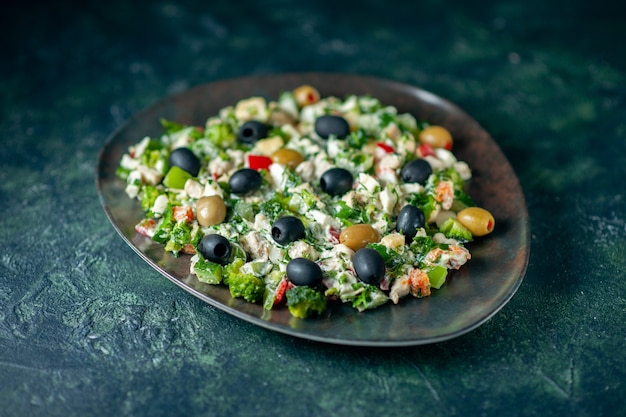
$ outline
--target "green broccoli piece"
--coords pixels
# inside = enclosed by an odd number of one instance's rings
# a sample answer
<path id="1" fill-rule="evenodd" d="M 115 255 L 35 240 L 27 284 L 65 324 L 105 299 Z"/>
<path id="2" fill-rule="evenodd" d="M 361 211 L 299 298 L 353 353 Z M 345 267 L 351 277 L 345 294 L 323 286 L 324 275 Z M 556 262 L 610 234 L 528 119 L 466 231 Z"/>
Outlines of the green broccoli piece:
<path id="1" fill-rule="evenodd" d="M 226 123 L 217 123 L 207 126 L 205 131 L 205 135 L 214 145 L 218 146 L 223 149 L 226 149 L 234 145 L 236 137 L 230 125 Z"/>
<path id="2" fill-rule="evenodd" d="M 195 246 L 196 242 L 191 237 L 191 224 L 184 222 L 177 222 L 171 221 L 171 229 L 169 229 L 169 238 L 165 246 L 165 252 L 172 252 L 176 257 L 187 242 L 191 243 Z"/>
<path id="3" fill-rule="evenodd" d="M 154 169 L 161 160 L 163 169 L 161 171 L 162 174 L 166 172 L 169 166 L 168 165 L 169 150 L 163 147 L 162 143 L 156 140 L 151 139 L 148 143 L 143 153 L 140 158 L 141 164 L 147 166 Z"/>
<path id="4" fill-rule="evenodd" d="M 144 212 L 148 212 L 153 206 L 157 198 L 162 192 L 156 187 L 152 185 L 147 185 L 142 187 L 142 191 L 140 196 L 141 200 L 141 207 Z M 152 216 L 151 212 L 149 215 Z"/>
<path id="5" fill-rule="evenodd" d="M 259 205 L 259 209 L 261 213 L 265 214 L 272 222 L 278 218 L 284 215 L 288 215 L 292 213 L 289 207 L 290 197 L 285 197 L 282 193 L 276 192 L 270 198 L 265 200 Z"/>
<path id="6" fill-rule="evenodd" d="M 451 217 L 444 222 L 440 227 L 440 231 L 448 238 L 456 239 L 461 242 L 469 242 L 473 240 L 473 237 L 470 231 L 464 226 L 455 218 Z"/>
<path id="7" fill-rule="evenodd" d="M 287 303 L 288 309 L 293 316 L 300 318 L 306 318 L 316 314 L 321 314 L 326 310 L 327 302 L 323 294 L 315 289 L 307 286 L 296 286 L 286 291 Z"/>
<path id="8" fill-rule="evenodd" d="M 224 282 L 228 285 L 232 298 L 242 298 L 251 303 L 260 302 L 263 298 L 265 287 L 263 279 L 251 273 L 241 273 L 241 267 L 245 264 L 245 260 L 241 258 L 236 258 L 233 262 L 224 268 L 223 275 Z"/>
<path id="9" fill-rule="evenodd" d="M 194 269 L 198 279 L 201 282 L 214 285 L 222 282 L 223 274 L 223 269 L 222 265 L 209 261 L 202 258 L 194 265 Z"/>
<path id="10" fill-rule="evenodd" d="M 383 293 L 380 289 L 375 286 L 371 285 L 367 285 L 352 301 L 352 306 L 361 312 L 365 310 L 375 308 L 385 303 L 389 300 L 388 296 Z"/>

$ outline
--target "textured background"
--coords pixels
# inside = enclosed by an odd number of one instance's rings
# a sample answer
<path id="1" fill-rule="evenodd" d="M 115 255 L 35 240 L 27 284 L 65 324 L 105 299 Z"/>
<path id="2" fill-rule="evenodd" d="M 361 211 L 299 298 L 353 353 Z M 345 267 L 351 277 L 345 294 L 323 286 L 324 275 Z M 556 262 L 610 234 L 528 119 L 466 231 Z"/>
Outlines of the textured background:
<path id="1" fill-rule="evenodd" d="M 115 0 L 108 2 L 62 3 L 8 2 L 0 14 L 0 310 L 0 416 L 197 416 L 334 415 L 626 416 L 626 260 L 626 163 L 626 11 L 622 3 L 570 1 L 462 1 L 350 2 L 228 1 L 132 2 Z M 324 345 L 273 333 L 227 315 L 180 290 L 139 259 L 110 226 L 98 200 L 93 179 L 97 153 L 108 135 L 136 112 L 163 97 L 201 83 L 240 76 L 295 71 L 335 71 L 375 75 L 419 86 L 458 103 L 490 132 L 514 166 L 526 195 L 531 218 L 532 248 L 527 275 L 517 294 L 498 315 L 476 330 L 451 341 L 416 348 L 372 349 Z"/>

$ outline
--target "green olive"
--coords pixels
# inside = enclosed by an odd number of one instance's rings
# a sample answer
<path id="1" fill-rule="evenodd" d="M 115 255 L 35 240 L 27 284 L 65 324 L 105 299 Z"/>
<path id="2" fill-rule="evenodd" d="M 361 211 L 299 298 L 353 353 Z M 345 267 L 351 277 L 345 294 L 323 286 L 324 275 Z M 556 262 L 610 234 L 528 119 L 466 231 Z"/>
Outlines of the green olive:
<path id="1" fill-rule="evenodd" d="M 320 100 L 320 94 L 317 89 L 309 85 L 302 85 L 294 89 L 292 93 L 299 107 L 303 107 L 315 103 Z"/>
<path id="2" fill-rule="evenodd" d="M 210 196 L 205 196 L 200 198 L 196 203 L 196 217 L 200 226 L 209 226 L 222 223 L 226 216 L 226 208 L 223 198 L 217 195 Z"/>
<path id="3" fill-rule="evenodd" d="M 340 234 L 340 242 L 355 251 L 365 247 L 368 244 L 378 242 L 380 238 L 379 234 L 370 224 L 355 224 L 344 229 Z"/>
<path id="4" fill-rule="evenodd" d="M 437 125 L 433 125 L 426 128 L 419 133 L 419 138 L 420 142 L 429 145 L 434 148 L 443 148 L 449 150 L 452 148 L 453 139 L 451 134 L 446 128 Z"/>
<path id="5" fill-rule="evenodd" d="M 304 161 L 304 156 L 295 150 L 287 148 L 283 148 L 276 151 L 272 154 L 271 158 L 273 162 L 279 164 L 284 165 L 291 169 L 295 169 L 300 163 Z"/>
<path id="6" fill-rule="evenodd" d="M 457 213 L 457 220 L 471 232 L 475 236 L 483 236 L 492 232 L 495 226 L 495 222 L 494 218 L 490 212 L 482 208 L 476 207 L 469 207 Z"/>

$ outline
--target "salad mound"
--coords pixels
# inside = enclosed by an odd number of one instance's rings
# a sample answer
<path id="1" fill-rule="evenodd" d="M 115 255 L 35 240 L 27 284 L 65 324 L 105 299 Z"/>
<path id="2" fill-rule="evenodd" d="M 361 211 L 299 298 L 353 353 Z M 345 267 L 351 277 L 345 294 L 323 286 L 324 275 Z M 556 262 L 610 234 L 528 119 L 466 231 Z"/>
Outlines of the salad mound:
<path id="1" fill-rule="evenodd" d="M 243 99 L 209 117 L 203 126 L 189 126 L 162 119 L 164 131 L 160 137 L 146 137 L 128 149 L 116 172 L 126 183 L 126 195 L 139 201 L 146 216 L 135 226 L 136 232 L 164 245 L 174 256 L 190 256 L 190 272 L 206 284 L 227 285 L 233 297 L 260 304 L 268 311 L 284 303 L 294 316 L 302 318 L 325 313 L 327 303 L 338 300 L 362 311 L 410 296 L 420 298 L 443 286 L 450 271 L 461 268 L 472 257 L 465 244 L 492 231 L 496 223 L 491 213 L 477 206 L 463 188 L 471 174 L 470 166 L 453 155 L 453 137 L 446 128 L 420 120 L 370 96 L 322 97 L 314 87 L 306 85 L 282 93 L 275 101 L 256 96 Z"/>

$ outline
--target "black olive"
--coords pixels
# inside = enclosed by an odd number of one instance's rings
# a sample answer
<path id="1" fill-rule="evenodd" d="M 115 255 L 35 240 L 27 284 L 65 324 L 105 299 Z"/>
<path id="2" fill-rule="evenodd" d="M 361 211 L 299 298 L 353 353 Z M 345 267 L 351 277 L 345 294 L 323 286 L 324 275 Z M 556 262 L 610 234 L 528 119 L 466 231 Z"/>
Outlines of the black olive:
<path id="1" fill-rule="evenodd" d="M 314 127 L 317 134 L 324 139 L 328 139 L 331 135 L 339 139 L 345 139 L 350 133 L 350 127 L 347 121 L 343 117 L 335 115 L 322 115 L 316 119 Z"/>
<path id="2" fill-rule="evenodd" d="M 238 137 L 240 141 L 247 144 L 251 144 L 255 142 L 260 139 L 267 137 L 268 131 L 268 126 L 261 122 L 254 120 L 249 120 L 244 123 L 241 126 L 238 133 Z"/>
<path id="3" fill-rule="evenodd" d="M 271 233 L 274 240 L 281 245 L 285 245 L 305 237 L 305 229 L 303 223 L 298 217 L 292 216 L 285 216 L 277 219 L 274 223 L 271 229 Z"/>
<path id="4" fill-rule="evenodd" d="M 403 207 L 398 216 L 396 224 L 396 230 L 404 235 L 406 243 L 410 243 L 416 235 L 418 229 L 424 227 L 425 223 L 425 216 L 421 208 L 408 204 Z"/>
<path id="5" fill-rule="evenodd" d="M 215 234 L 210 234 L 203 237 L 198 246 L 198 249 L 201 255 L 207 260 L 223 265 L 228 264 L 230 260 L 232 248 L 230 242 L 223 236 Z"/>
<path id="6" fill-rule="evenodd" d="M 260 173 L 254 169 L 244 168 L 233 173 L 229 180 L 229 186 L 232 193 L 240 195 L 244 195 L 249 194 L 259 189 L 262 184 L 262 178 Z"/>
<path id="7" fill-rule="evenodd" d="M 423 185 L 432 173 L 432 168 L 430 164 L 427 160 L 421 159 L 417 159 L 410 162 L 404 166 L 401 172 L 402 180 L 406 183 L 418 183 Z"/>
<path id="8" fill-rule="evenodd" d="M 323 277 L 321 269 L 318 264 L 310 260 L 303 258 L 295 258 L 288 263 L 286 269 L 287 278 L 295 285 L 304 285 L 313 287 L 321 283 Z"/>
<path id="9" fill-rule="evenodd" d="M 170 166 L 176 166 L 187 172 L 193 176 L 197 176 L 201 167 L 201 163 L 198 157 L 188 148 L 184 147 L 181 147 L 176 149 L 171 152 L 168 161 Z"/>
<path id="10" fill-rule="evenodd" d="M 353 265 L 358 279 L 367 284 L 374 285 L 378 285 L 383 280 L 386 271 L 383 257 L 376 250 L 369 248 L 361 248 L 353 255 Z"/>
<path id="11" fill-rule="evenodd" d="M 342 195 L 351 189 L 354 181 L 352 174 L 348 170 L 341 168 L 331 168 L 324 172 L 320 179 L 320 186 L 323 191 L 333 196 Z"/>

